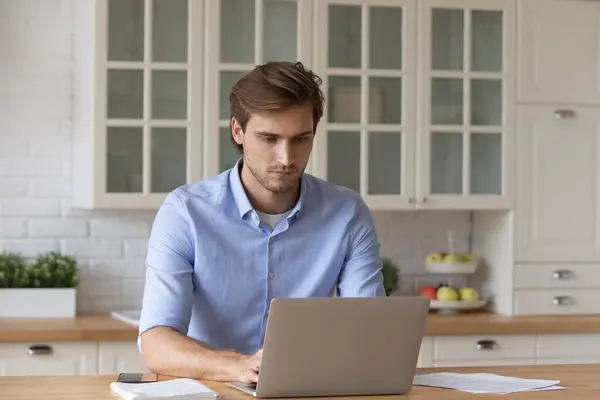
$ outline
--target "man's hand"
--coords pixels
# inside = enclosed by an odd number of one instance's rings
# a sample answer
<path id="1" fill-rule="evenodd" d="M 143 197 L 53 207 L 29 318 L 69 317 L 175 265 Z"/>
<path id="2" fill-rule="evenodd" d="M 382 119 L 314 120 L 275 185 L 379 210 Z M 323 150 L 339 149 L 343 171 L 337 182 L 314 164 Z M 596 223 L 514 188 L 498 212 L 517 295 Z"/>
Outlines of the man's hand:
<path id="1" fill-rule="evenodd" d="M 258 377 L 262 356 L 262 348 L 255 353 L 256 354 L 250 355 L 241 355 L 238 361 L 238 369 L 239 381 L 245 383 L 255 383 L 258 381 Z"/>

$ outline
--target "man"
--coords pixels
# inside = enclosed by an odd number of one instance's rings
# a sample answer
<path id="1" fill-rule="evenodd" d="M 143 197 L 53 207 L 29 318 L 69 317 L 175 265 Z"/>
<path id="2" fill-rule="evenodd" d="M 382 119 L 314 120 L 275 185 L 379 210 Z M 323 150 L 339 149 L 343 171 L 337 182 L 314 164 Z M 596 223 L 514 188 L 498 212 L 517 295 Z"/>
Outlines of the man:
<path id="1" fill-rule="evenodd" d="M 257 67 L 233 86 L 230 94 L 232 139 L 243 155 L 235 167 L 213 178 L 180 187 L 169 194 L 156 215 L 149 241 L 146 282 L 140 326 L 141 351 L 147 367 L 155 372 L 175 376 L 226 381 L 256 382 L 270 301 L 276 297 L 328 297 L 336 290 L 337 295 L 355 297 L 384 296 L 378 240 L 369 210 L 357 193 L 334 185 L 304 173 L 313 145 L 317 125 L 323 113 L 323 97 L 320 87 L 320 79 L 300 63 L 272 62 Z"/>

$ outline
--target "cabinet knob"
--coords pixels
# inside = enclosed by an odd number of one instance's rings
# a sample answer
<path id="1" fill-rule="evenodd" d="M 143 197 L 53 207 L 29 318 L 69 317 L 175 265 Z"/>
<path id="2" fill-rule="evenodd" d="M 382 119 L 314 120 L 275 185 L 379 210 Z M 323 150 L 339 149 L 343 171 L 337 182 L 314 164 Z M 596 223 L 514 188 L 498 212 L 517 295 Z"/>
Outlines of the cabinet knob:
<path id="1" fill-rule="evenodd" d="M 52 354 L 53 350 L 51 346 L 47 345 L 33 345 L 28 348 L 28 354 L 31 355 L 45 355 Z"/>
<path id="2" fill-rule="evenodd" d="M 563 279 L 567 277 L 571 274 L 571 271 L 566 269 L 558 269 L 553 272 L 553 278 L 556 279 Z"/>
<path id="3" fill-rule="evenodd" d="M 554 305 L 564 305 L 572 301 L 572 298 L 569 296 L 555 296 L 552 301 Z"/>
<path id="4" fill-rule="evenodd" d="M 558 119 L 574 118 L 575 117 L 575 113 L 573 110 L 561 109 L 555 111 L 555 117 Z"/>
<path id="5" fill-rule="evenodd" d="M 476 349 L 481 351 L 482 350 L 493 350 L 497 345 L 495 341 L 493 340 L 481 340 L 476 343 Z"/>

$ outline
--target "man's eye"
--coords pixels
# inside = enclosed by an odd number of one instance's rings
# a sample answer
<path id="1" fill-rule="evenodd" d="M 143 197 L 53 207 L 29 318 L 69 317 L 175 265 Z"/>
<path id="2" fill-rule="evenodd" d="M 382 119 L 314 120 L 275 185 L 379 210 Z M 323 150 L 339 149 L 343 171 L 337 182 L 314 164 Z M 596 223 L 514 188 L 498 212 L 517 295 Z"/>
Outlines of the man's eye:
<path id="1" fill-rule="evenodd" d="M 263 136 L 263 140 L 265 140 L 267 142 L 271 142 L 271 143 L 276 141 L 276 138 L 274 137 L 265 136 L 264 138 Z"/>

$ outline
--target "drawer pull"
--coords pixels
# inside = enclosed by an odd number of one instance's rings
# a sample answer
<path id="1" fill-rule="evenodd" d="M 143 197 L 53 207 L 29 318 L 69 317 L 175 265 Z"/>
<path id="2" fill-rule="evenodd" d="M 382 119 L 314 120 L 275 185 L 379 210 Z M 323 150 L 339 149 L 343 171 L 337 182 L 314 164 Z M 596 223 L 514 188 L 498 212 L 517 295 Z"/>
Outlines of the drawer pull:
<path id="1" fill-rule="evenodd" d="M 493 340 L 481 340 L 477 342 L 476 347 L 477 350 L 493 350 L 496 346 L 496 342 Z"/>
<path id="2" fill-rule="evenodd" d="M 556 279 L 563 279 L 567 277 L 571 274 L 571 272 L 570 270 L 562 269 L 558 269 L 560 270 L 555 270 L 553 273 L 553 278 Z"/>
<path id="3" fill-rule="evenodd" d="M 552 301 L 554 305 L 564 305 L 570 302 L 572 302 L 573 299 L 569 296 L 555 296 Z"/>
<path id="4" fill-rule="evenodd" d="M 573 118 L 575 117 L 575 113 L 573 110 L 569 110 L 561 109 L 562 110 L 557 110 L 555 113 L 555 117 L 559 119 L 569 118 Z"/>
<path id="5" fill-rule="evenodd" d="M 28 352 L 29 355 L 43 355 L 52 354 L 53 350 L 51 346 L 47 345 L 33 345 L 29 347 Z"/>

